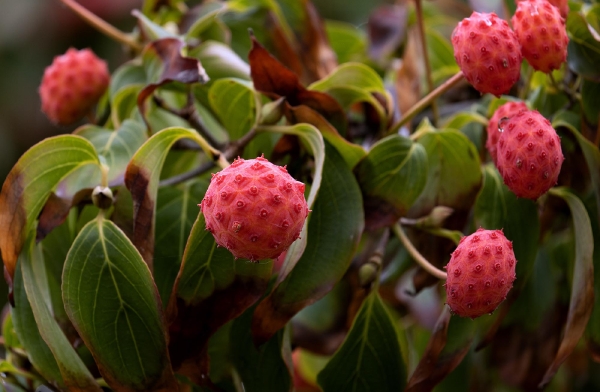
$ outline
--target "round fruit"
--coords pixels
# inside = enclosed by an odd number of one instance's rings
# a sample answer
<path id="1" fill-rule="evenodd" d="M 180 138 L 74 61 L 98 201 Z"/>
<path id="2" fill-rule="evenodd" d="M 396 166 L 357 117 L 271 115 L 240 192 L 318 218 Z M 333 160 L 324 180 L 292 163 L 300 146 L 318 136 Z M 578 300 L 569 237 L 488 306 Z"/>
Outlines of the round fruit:
<path id="1" fill-rule="evenodd" d="M 110 78 L 106 62 L 100 59 L 89 49 L 78 50 L 71 48 L 63 55 L 55 57 L 51 65 L 46 68 L 39 90 L 42 106 L 42 110 L 50 120 L 57 124 L 66 125 L 73 123 L 88 114 L 106 90 L 109 84 Z"/>
<path id="2" fill-rule="evenodd" d="M 516 114 L 521 110 L 527 110 L 527 105 L 523 102 L 514 102 L 510 101 L 498 107 L 489 121 L 487 128 L 487 136 L 486 147 L 490 154 L 494 163 L 497 163 L 497 143 L 501 133 L 499 126 L 499 121 L 505 119 L 509 118 Z"/>
<path id="3" fill-rule="evenodd" d="M 507 240 L 502 231 L 498 230 L 487 230 L 480 228 L 474 234 L 462 238 L 446 267 L 447 271 L 446 291 L 447 295 L 447 302 L 452 312 L 462 317 L 468 317 L 475 318 L 493 312 L 506 297 L 516 277 L 515 272 L 516 261 L 511 242 Z"/>
<path id="4" fill-rule="evenodd" d="M 483 13 L 473 12 L 471 16 L 462 20 L 452 32 L 452 42 L 456 61 L 469 83 L 477 90 L 482 93 L 491 93 L 498 96 L 509 91 L 514 84 L 519 80 L 522 58 L 520 46 L 515 33 L 511 30 L 506 21 L 500 18 L 494 13 Z"/>
<path id="5" fill-rule="evenodd" d="M 535 200 L 556 184 L 564 158 L 562 152 L 560 139 L 548 120 L 536 111 L 522 110 L 507 121 L 503 122 L 501 126 L 503 130 L 497 144 L 497 167 L 506 184 L 516 196 Z"/>
<path id="6" fill-rule="evenodd" d="M 298 238 L 309 211 L 304 195 L 305 185 L 291 177 L 285 168 L 271 163 L 263 157 L 247 160 L 238 158 L 228 167 L 212 177 L 210 185 L 200 206 L 206 221 L 206 227 L 213 235 L 218 245 L 225 247 L 236 257 L 249 259 L 253 261 L 270 258 L 275 258 L 284 251 Z"/>
<path id="7" fill-rule="evenodd" d="M 546 73 L 559 68 L 566 61 L 568 40 L 565 23 L 558 9 L 546 0 L 519 1 L 516 11 L 512 19 L 512 23 L 522 49 L 522 54 L 534 69 Z"/>

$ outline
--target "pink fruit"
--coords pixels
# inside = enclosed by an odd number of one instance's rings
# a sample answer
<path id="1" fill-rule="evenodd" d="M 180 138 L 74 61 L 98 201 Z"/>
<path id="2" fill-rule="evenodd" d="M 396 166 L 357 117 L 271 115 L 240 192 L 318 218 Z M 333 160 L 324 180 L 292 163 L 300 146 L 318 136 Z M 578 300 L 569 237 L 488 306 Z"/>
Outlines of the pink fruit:
<path id="1" fill-rule="evenodd" d="M 516 277 L 515 272 L 516 261 L 513 249 L 512 242 L 508 241 L 501 230 L 487 230 L 480 228 L 474 234 L 462 238 L 446 267 L 447 271 L 446 291 L 447 295 L 447 302 L 452 312 L 462 317 L 468 317 L 475 318 L 493 312 L 506 297 Z"/>
<path id="2" fill-rule="evenodd" d="M 500 18 L 494 13 L 483 13 L 473 12 L 471 16 L 462 20 L 452 32 L 452 42 L 456 61 L 469 83 L 481 93 L 491 93 L 498 96 L 509 91 L 514 84 L 520 79 L 520 68 L 522 60 L 521 49 L 515 33 L 511 30 L 506 21 Z"/>
<path id="3" fill-rule="evenodd" d="M 487 136 L 486 147 L 490 154 L 494 163 L 497 161 L 497 143 L 501 133 L 498 127 L 498 122 L 502 119 L 511 117 L 516 114 L 521 110 L 527 110 L 527 105 L 523 102 L 514 102 L 510 101 L 498 107 L 489 121 L 487 129 Z"/>
<path id="4" fill-rule="evenodd" d="M 228 167 L 212 177 L 210 185 L 200 206 L 205 217 L 206 227 L 213 235 L 218 245 L 225 247 L 236 257 L 249 259 L 255 261 L 262 259 L 275 258 L 284 251 L 298 238 L 309 211 L 304 195 L 305 185 L 291 177 L 285 168 L 271 163 L 263 157 L 247 160 L 238 158 Z"/>
<path id="5" fill-rule="evenodd" d="M 512 19 L 512 24 L 522 48 L 522 54 L 534 69 L 546 73 L 559 68 L 566 61 L 568 40 L 565 22 L 558 9 L 545 0 L 518 1 L 517 9 Z"/>
<path id="6" fill-rule="evenodd" d="M 109 85 L 110 77 L 106 62 L 100 59 L 89 49 L 78 50 L 71 48 L 63 55 L 55 57 L 51 65 L 46 68 L 39 90 L 42 104 L 42 110 L 50 120 L 57 124 L 65 125 L 75 122 L 90 112 L 92 108 L 104 93 Z"/>
<path id="7" fill-rule="evenodd" d="M 560 139 L 548 120 L 537 111 L 523 110 L 501 124 L 503 130 L 497 144 L 497 167 L 504 180 L 505 184 L 519 197 L 535 200 L 556 184 L 564 158 L 561 149 Z"/>

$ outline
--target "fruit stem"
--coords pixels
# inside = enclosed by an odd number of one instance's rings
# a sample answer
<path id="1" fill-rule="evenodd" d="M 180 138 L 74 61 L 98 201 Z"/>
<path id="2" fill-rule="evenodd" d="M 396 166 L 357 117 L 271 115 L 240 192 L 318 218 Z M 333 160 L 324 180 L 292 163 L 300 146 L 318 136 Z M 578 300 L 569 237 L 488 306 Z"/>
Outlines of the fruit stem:
<path id="1" fill-rule="evenodd" d="M 399 223 L 397 223 L 391 227 L 394 233 L 400 240 L 412 258 L 426 271 L 437 278 L 441 280 L 447 280 L 447 274 L 443 271 L 432 265 L 414 246 L 409 239 Z"/>
<path id="2" fill-rule="evenodd" d="M 89 24 L 109 37 L 125 45 L 138 52 L 142 50 L 142 46 L 140 44 L 125 33 L 119 30 L 73 0 L 60 0 L 63 4 L 69 8 Z"/>
<path id="3" fill-rule="evenodd" d="M 431 66 L 429 57 L 424 26 L 424 21 L 422 5 L 422 0 L 415 0 L 416 13 L 418 24 L 418 29 L 423 56 L 425 68 L 427 85 L 428 85 L 428 93 L 430 93 L 434 88 L 432 77 Z M 431 106 L 433 118 L 432 123 L 436 127 L 439 120 L 439 113 L 437 104 L 435 98 L 431 102 Z"/>
<path id="4" fill-rule="evenodd" d="M 448 90 L 454 86 L 464 78 L 463 72 L 459 70 L 459 72 L 432 91 L 413 106 L 409 111 L 405 113 L 401 119 L 397 122 L 388 130 L 388 134 L 397 134 L 401 127 L 407 123 L 434 100 Z"/>

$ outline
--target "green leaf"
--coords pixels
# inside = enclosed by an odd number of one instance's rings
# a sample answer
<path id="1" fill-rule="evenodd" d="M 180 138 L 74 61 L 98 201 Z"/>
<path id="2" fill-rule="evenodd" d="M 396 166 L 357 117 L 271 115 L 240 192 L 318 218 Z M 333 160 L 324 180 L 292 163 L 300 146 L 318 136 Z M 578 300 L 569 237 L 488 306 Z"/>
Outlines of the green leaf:
<path id="1" fill-rule="evenodd" d="M 71 323 L 65 311 L 62 296 L 61 286 L 63 267 L 68 252 L 76 236 L 76 222 L 78 213 L 77 209 L 72 208 L 69 213 L 65 222 L 51 231 L 43 240 L 40 244 L 42 249 L 45 263 L 48 286 L 47 294 L 53 315 L 56 320 L 66 334 L 68 338 L 77 338 L 71 326 Z"/>
<path id="2" fill-rule="evenodd" d="M 391 107 L 392 103 L 392 99 L 386 89 L 380 76 L 371 68 L 366 65 L 359 63 L 347 63 L 339 66 L 326 77 L 310 85 L 308 89 L 327 93 L 332 96 L 346 109 L 356 102 L 366 102 L 372 105 L 377 112 L 383 124 L 387 125 L 387 113 L 392 113 Z M 372 94 L 377 93 L 386 98 L 387 105 L 382 105 Z"/>
<path id="3" fill-rule="evenodd" d="M 396 329 L 392 319 L 375 289 L 364 301 L 344 342 L 322 371 L 318 375 L 317 379 L 324 392 L 335 391 L 402 391 L 406 384 L 407 373 L 401 352 Z"/>
<path id="4" fill-rule="evenodd" d="M 50 194 L 63 179 L 78 169 L 91 164 L 99 166 L 99 160 L 93 145 L 82 137 L 71 135 L 63 135 L 46 139 L 30 148 L 19 160 L 8 175 L 3 185 L 0 195 L 0 247 L 3 261 L 11 279 L 14 274 L 18 256 L 24 243 L 26 234 L 32 230 L 36 220 Z"/>
<path id="5" fill-rule="evenodd" d="M 35 247 L 32 240 L 29 240 L 20 257 L 23 282 L 31 307 L 32 312 L 39 329 L 39 333 L 54 356 L 66 387 L 73 391 L 102 391 L 58 325 L 48 306 L 48 284 L 45 266 L 40 246 Z"/>
<path id="6" fill-rule="evenodd" d="M 166 307 L 169 301 L 175 279 L 179 271 L 184 254 L 185 246 L 193 224 L 198 214 L 198 204 L 201 200 L 208 186 L 206 181 L 185 182 L 177 187 L 168 187 L 160 188 L 158 194 L 158 201 L 156 213 L 156 225 L 162 229 L 156 235 L 154 262 L 154 273 L 155 281 L 163 303 Z"/>
<path id="7" fill-rule="evenodd" d="M 370 221 L 369 216 L 372 211 L 377 222 L 366 225 L 371 226 L 375 225 L 382 226 L 395 223 L 400 217 L 404 216 L 423 190 L 427 182 L 428 158 L 425 149 L 421 144 L 413 143 L 410 139 L 397 135 L 392 135 L 379 141 L 373 145 L 366 158 L 362 160 L 356 169 L 357 177 L 365 198 L 365 207 L 368 222 Z M 382 204 L 392 205 L 392 211 L 386 210 L 384 215 L 388 215 L 390 219 L 384 219 L 381 214 Z"/>
<path id="8" fill-rule="evenodd" d="M 460 70 L 454 58 L 454 51 L 449 40 L 443 36 L 440 32 L 430 28 L 425 31 L 426 35 L 427 46 L 432 72 L 432 77 L 434 84 L 439 84 Z"/>
<path id="9" fill-rule="evenodd" d="M 136 61 L 130 61 L 120 66 L 112 75 L 109 88 L 109 97 L 111 102 L 113 102 L 117 93 L 118 93 L 124 88 L 133 85 L 144 86 L 147 82 L 144 67 Z"/>
<path id="10" fill-rule="evenodd" d="M 426 215 L 434 206 L 446 206 L 454 209 L 465 210 L 470 209 L 480 189 L 482 178 L 479 155 L 475 147 L 466 136 L 455 130 L 442 130 L 436 131 L 429 129 L 418 139 L 418 143 L 425 147 L 429 163 L 429 169 L 427 177 L 427 185 L 411 209 L 410 215 L 419 216 Z"/>
<path id="11" fill-rule="evenodd" d="M 587 120 L 591 124 L 598 124 L 600 121 L 600 109 L 598 105 L 594 104 L 594 100 L 600 95 L 600 83 L 593 82 L 588 80 L 583 80 L 581 87 L 581 100 L 583 112 Z"/>
<path id="12" fill-rule="evenodd" d="M 241 314 L 261 297 L 266 289 L 272 271 L 272 260 L 253 263 L 246 260 L 238 260 L 226 249 L 217 245 L 212 234 L 206 228 L 204 217 L 200 212 L 188 239 L 181 267 L 175 283 L 169 307 L 170 332 L 170 353 L 174 368 L 179 370 L 186 361 L 190 364 L 183 369 L 196 369 L 197 359 L 203 355 L 209 338 L 219 328 L 227 322 Z M 189 376 L 200 377 L 201 369 L 197 369 Z"/>
<path id="13" fill-rule="evenodd" d="M 571 296 L 567 318 L 562 340 L 553 361 L 547 370 L 540 385 L 540 389 L 550 381 L 561 365 L 574 350 L 585 330 L 593 309 L 594 301 L 594 267 L 593 263 L 594 241 L 590 219 L 584 206 L 580 199 L 565 188 L 554 188 L 549 191 L 553 196 L 561 197 L 568 205 L 571 211 L 575 243 L 575 256 Z"/>
<path id="14" fill-rule="evenodd" d="M 517 279 L 515 283 L 515 289 L 523 289 L 534 267 L 538 248 L 540 225 L 536 204 L 530 200 L 516 197 L 513 192 L 508 189 L 499 173 L 493 164 L 483 166 L 484 179 L 482 189 L 475 204 L 474 215 L 475 226 L 482 227 L 489 230 L 496 229 L 503 229 L 506 237 L 513 242 L 513 248 L 517 262 L 516 269 Z"/>
<path id="15" fill-rule="evenodd" d="M 6 349 L 18 348 L 22 348 L 22 346 L 17 335 L 13 322 L 12 314 L 8 313 L 6 316 L 2 325 L 2 335 L 4 339 L 4 344 Z"/>
<path id="16" fill-rule="evenodd" d="M 473 112 L 460 112 L 447 119 L 444 123 L 443 128 L 449 128 L 453 129 L 460 130 L 466 125 L 472 123 L 477 123 L 487 127 L 488 122 L 487 118 L 477 113 Z"/>
<path id="17" fill-rule="evenodd" d="M 378 92 L 383 94 L 387 93 L 382 79 L 373 69 L 366 65 L 361 63 L 346 63 L 339 66 L 325 78 L 311 84 L 308 88 L 312 90 L 321 91 L 326 91 L 334 87 L 344 87 L 350 84 L 355 87 L 370 92 Z"/>
<path id="18" fill-rule="evenodd" d="M 98 155 L 104 157 L 109 170 L 108 175 L 108 180 L 109 186 L 115 186 L 123 184 L 125 170 L 131 158 L 138 149 L 147 139 L 145 126 L 132 120 L 125 120 L 117 130 L 111 130 L 91 125 L 84 126 L 76 130 L 75 134 L 83 137 L 89 140 L 94 146 Z"/>
<path id="19" fill-rule="evenodd" d="M 257 348 L 253 343 L 251 333 L 252 316 L 254 308 L 251 308 L 233 322 L 230 333 L 231 347 L 230 357 L 243 383 L 244 390 L 248 392 L 279 391 L 290 391 L 292 386 L 290 371 L 287 367 L 282 355 L 285 345 L 285 334 L 291 331 L 281 331 L 273 336 L 269 341 Z"/>
<path id="20" fill-rule="evenodd" d="M 229 77 L 246 80 L 250 80 L 250 66 L 241 58 L 227 45 L 213 41 L 207 41 L 195 48 L 190 50 L 189 55 L 201 61 L 205 70 L 209 77 L 213 80 Z"/>
<path id="21" fill-rule="evenodd" d="M 367 47 L 365 35 L 362 30 L 351 24 L 338 21 L 326 20 L 325 23 L 325 28 L 327 36 L 332 48 L 337 55 L 337 59 L 340 64 L 352 61 L 358 61 L 363 60 L 366 56 L 366 47 Z"/>
<path id="22" fill-rule="evenodd" d="M 162 27 L 151 20 L 138 10 L 133 10 L 131 14 L 138 19 L 138 24 L 143 33 L 148 39 L 150 41 L 155 41 L 160 39 L 169 38 L 177 38 L 178 36 Z"/>
<path id="23" fill-rule="evenodd" d="M 125 184 L 131 193 L 134 204 L 134 231 L 132 240 L 146 262 L 152 267 L 154 244 L 155 210 L 160 174 L 170 148 L 179 140 L 187 138 L 192 140 L 199 144 L 212 159 L 213 152 L 205 140 L 194 130 L 184 128 L 174 127 L 164 129 L 154 135 L 139 148 L 129 163 L 125 176 Z"/>
<path id="24" fill-rule="evenodd" d="M 217 16 L 227 9 L 226 3 L 214 2 L 208 2 L 203 4 L 195 10 L 197 14 L 197 19 L 190 27 L 185 34 L 186 39 L 195 38 L 201 38 L 202 33 L 209 29 L 211 25 L 215 22 Z"/>
<path id="25" fill-rule="evenodd" d="M 21 270 L 21 266 L 17 265 L 13 283 L 13 291 L 15 306 L 11 307 L 11 311 L 15 332 L 30 361 L 38 372 L 49 382 L 57 386 L 64 386 L 64 382 L 59 368 L 52 352 L 41 336 L 32 311 L 24 286 Z"/>
<path id="26" fill-rule="evenodd" d="M 252 88 L 250 83 L 244 81 L 231 78 L 220 79 L 213 83 L 209 91 L 209 102 L 214 112 L 229 133 L 231 140 L 237 140 L 247 133 L 256 123 L 260 108 L 260 103 L 258 95 Z"/>
<path id="27" fill-rule="evenodd" d="M 364 225 L 361 193 L 355 178 L 337 151 L 326 143 L 326 157 L 320 191 L 312 211 L 309 215 L 306 247 L 301 257 L 288 274 L 280 272 L 278 283 L 273 292 L 260 303 L 255 312 L 253 324 L 253 334 L 257 341 L 266 341 L 301 309 L 323 297 L 342 277 L 348 268 L 358 244 Z"/>
<path id="28" fill-rule="evenodd" d="M 148 268 L 131 242 L 115 224 L 99 215 L 82 229 L 68 254 L 63 273 L 63 298 L 68 315 L 86 345 L 93 354 L 101 373 L 108 384 L 126 391 L 146 391 L 161 387 L 177 389 L 168 358 L 166 336 L 158 293 Z"/>
<path id="29" fill-rule="evenodd" d="M 313 125 L 321 132 L 323 139 L 330 143 L 342 156 L 350 169 L 354 168 L 358 162 L 366 156 L 366 151 L 359 145 L 350 142 L 341 136 L 335 128 L 316 111 L 304 105 L 292 107 L 286 107 L 287 115 L 291 122 L 297 123 L 307 123 Z"/>
<path id="30" fill-rule="evenodd" d="M 579 117 L 576 113 L 562 111 L 564 112 L 557 113 L 553 120 L 552 125 L 555 129 L 563 128 L 570 132 L 575 138 L 579 144 L 588 167 L 593 188 L 596 199 L 598 215 L 598 219 L 600 220 L 600 153 L 599 149 L 582 135 L 574 124 L 579 124 Z"/>
<path id="31" fill-rule="evenodd" d="M 132 84 L 120 89 L 115 95 L 111 103 L 111 120 L 115 127 L 119 127 L 122 122 L 131 117 L 137 112 L 137 98 L 139 94 L 145 86 L 141 84 Z"/>
<path id="32" fill-rule="evenodd" d="M 596 40 L 592 34 L 585 18 L 581 13 L 575 12 L 570 12 L 567 18 L 566 26 L 569 39 L 567 51 L 567 61 L 570 68 L 575 72 L 587 79 L 600 81 L 600 71 L 597 65 L 600 61 L 600 42 Z"/>

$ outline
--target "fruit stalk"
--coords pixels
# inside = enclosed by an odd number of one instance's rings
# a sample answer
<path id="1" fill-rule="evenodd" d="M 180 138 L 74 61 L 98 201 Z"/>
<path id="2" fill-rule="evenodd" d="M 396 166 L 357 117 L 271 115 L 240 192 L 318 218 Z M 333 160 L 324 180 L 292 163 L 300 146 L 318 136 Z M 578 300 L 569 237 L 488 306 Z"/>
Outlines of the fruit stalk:
<path id="1" fill-rule="evenodd" d="M 414 246 L 398 222 L 392 228 L 393 232 L 400 240 L 413 259 L 425 270 L 432 275 L 441 280 L 447 280 L 447 273 L 443 271 L 434 266 L 423 256 L 420 253 Z"/>
<path id="2" fill-rule="evenodd" d="M 459 70 L 459 72 L 432 91 L 413 106 L 408 112 L 403 115 L 401 119 L 397 122 L 389 129 L 388 134 L 394 134 L 398 132 L 401 127 L 407 123 L 434 100 L 448 90 L 454 86 L 464 78 L 463 72 Z"/>
<path id="3" fill-rule="evenodd" d="M 416 16 L 417 16 L 419 37 L 420 39 L 423 57 L 425 68 L 428 93 L 434 89 L 434 84 L 433 84 L 431 67 L 429 58 L 427 45 L 425 32 L 424 27 L 424 22 L 422 4 L 422 0 L 415 0 Z M 436 126 L 439 119 L 439 113 L 437 105 L 435 98 L 431 102 L 431 106 L 433 118 L 432 124 Z"/>
<path id="4" fill-rule="evenodd" d="M 119 30 L 94 14 L 84 7 L 72 0 L 59 0 L 93 27 L 113 39 L 129 47 L 135 51 L 138 52 L 142 50 L 142 46 L 140 44 L 125 33 Z"/>

